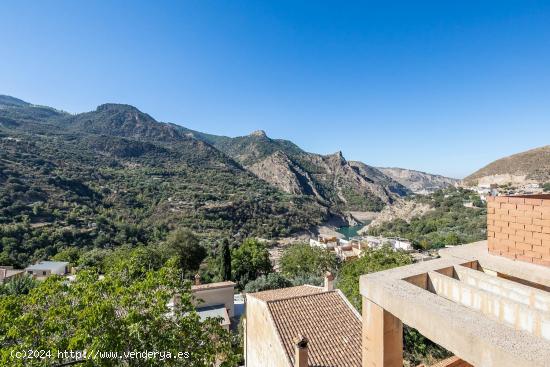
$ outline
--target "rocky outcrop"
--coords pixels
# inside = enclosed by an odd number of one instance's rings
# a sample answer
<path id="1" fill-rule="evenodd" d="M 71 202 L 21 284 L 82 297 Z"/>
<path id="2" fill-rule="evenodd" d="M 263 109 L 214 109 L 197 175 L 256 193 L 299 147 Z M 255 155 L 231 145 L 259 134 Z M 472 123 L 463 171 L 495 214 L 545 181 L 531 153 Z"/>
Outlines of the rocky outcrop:
<path id="1" fill-rule="evenodd" d="M 322 199 L 322 197 L 317 190 L 315 183 L 308 173 L 296 164 L 283 152 L 278 151 L 258 162 L 246 167 L 257 176 L 285 192 L 297 195 L 303 194 L 316 196 L 317 198 Z"/>
<path id="2" fill-rule="evenodd" d="M 414 200 L 407 200 L 399 199 L 390 206 L 386 206 L 382 212 L 370 223 L 359 231 L 361 233 L 366 233 L 369 228 L 378 226 L 383 223 L 392 221 L 396 219 L 402 219 L 408 222 L 413 218 L 421 216 L 433 210 L 435 210 L 429 205 L 424 203 L 420 203 Z"/>
<path id="3" fill-rule="evenodd" d="M 415 193 L 427 194 L 435 191 L 441 189 L 458 184 L 460 180 L 443 176 L 408 169 L 398 168 L 377 168 L 386 175 L 392 178 Z"/>

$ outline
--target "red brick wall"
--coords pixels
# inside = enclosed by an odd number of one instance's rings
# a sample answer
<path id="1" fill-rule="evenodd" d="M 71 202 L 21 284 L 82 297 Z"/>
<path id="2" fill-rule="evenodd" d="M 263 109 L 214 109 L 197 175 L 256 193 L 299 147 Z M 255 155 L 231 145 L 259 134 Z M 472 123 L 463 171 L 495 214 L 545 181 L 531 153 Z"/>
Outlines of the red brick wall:
<path id="1" fill-rule="evenodd" d="M 550 195 L 535 195 L 531 196 L 507 196 L 487 197 L 487 221 L 488 247 L 490 253 L 517 260 L 535 263 L 541 265 L 550 266 Z"/>

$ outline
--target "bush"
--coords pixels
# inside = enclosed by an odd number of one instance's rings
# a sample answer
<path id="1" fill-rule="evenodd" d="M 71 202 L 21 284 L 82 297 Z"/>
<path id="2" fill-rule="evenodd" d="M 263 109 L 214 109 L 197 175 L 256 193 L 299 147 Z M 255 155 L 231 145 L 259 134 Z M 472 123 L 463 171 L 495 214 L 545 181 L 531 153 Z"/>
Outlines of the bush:
<path id="1" fill-rule="evenodd" d="M 280 264 L 281 272 L 286 276 L 290 278 L 301 277 L 323 277 L 326 271 L 330 271 L 336 273 L 340 265 L 340 261 L 335 254 L 318 247 L 313 247 L 307 244 L 296 244 L 288 247 L 284 250 L 280 260 Z"/>

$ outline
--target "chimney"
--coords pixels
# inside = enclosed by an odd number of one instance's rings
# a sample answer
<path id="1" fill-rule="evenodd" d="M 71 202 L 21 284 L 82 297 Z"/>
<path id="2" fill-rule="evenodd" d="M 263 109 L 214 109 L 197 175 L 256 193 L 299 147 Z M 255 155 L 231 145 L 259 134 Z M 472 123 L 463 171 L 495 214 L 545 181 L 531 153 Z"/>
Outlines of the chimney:
<path id="1" fill-rule="evenodd" d="M 197 285 L 201 285 L 201 276 L 198 274 L 196 274 L 194 278 L 194 284 Z"/>
<path id="2" fill-rule="evenodd" d="M 295 357 L 294 363 L 294 367 L 308 367 L 308 339 L 301 335 L 294 339 Z"/>
<path id="3" fill-rule="evenodd" d="M 325 291 L 330 291 L 334 290 L 334 275 L 330 272 L 326 272 L 324 280 L 324 287 Z"/>

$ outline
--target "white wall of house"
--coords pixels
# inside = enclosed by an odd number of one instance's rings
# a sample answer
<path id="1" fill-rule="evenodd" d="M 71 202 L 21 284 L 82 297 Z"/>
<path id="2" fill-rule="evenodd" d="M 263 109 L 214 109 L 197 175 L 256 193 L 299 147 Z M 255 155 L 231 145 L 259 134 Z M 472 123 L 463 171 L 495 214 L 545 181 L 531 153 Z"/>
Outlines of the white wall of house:
<path id="1" fill-rule="evenodd" d="M 246 308 L 245 356 L 245 367 L 291 367 L 290 362 L 276 331 L 276 328 L 271 318 L 266 304 L 263 302 L 253 297 L 247 297 Z"/>

